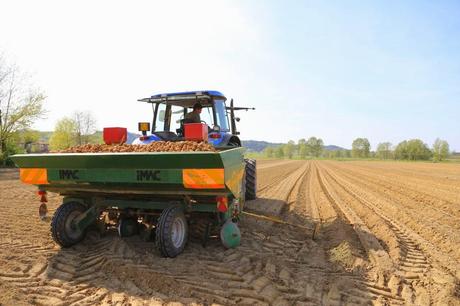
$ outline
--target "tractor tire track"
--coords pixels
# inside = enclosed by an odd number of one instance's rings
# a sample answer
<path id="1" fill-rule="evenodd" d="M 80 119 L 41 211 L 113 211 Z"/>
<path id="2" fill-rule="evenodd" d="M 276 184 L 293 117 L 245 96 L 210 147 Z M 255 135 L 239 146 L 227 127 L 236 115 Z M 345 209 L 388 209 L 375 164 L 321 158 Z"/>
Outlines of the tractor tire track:
<path id="1" fill-rule="evenodd" d="M 397 272 L 388 280 L 388 284 L 392 292 L 399 295 L 409 303 L 422 304 L 431 304 L 432 301 L 439 299 L 436 296 L 430 297 L 428 292 L 417 284 L 421 281 L 434 283 L 430 280 L 430 276 L 439 272 L 432 272 L 446 269 L 455 275 L 456 271 L 450 269 L 450 266 L 445 264 L 452 261 L 444 255 L 439 253 L 426 241 L 417 234 L 392 218 L 388 216 L 385 212 L 372 203 L 369 199 L 369 195 L 364 195 L 363 191 L 358 191 L 355 186 L 333 174 L 332 172 L 325 170 L 330 178 L 338 185 L 384 220 L 396 235 L 400 246 L 400 259 L 396 264 Z M 454 276 L 447 276 L 445 279 L 452 281 L 450 285 L 452 291 L 458 281 Z M 430 258 L 436 259 L 437 268 L 434 268 Z M 418 297 L 414 294 L 419 290 Z"/>
<path id="2" fill-rule="evenodd" d="M 362 246 L 375 266 L 375 271 L 370 279 L 356 281 L 356 289 L 348 293 L 352 296 L 359 297 L 370 293 L 373 299 L 384 299 L 393 304 L 402 304 L 404 300 L 393 291 L 384 281 L 385 277 L 393 272 L 394 267 L 389 255 L 371 231 L 349 205 L 342 201 L 340 197 L 333 188 L 323 173 L 322 169 L 318 166 L 317 174 L 319 182 L 324 193 L 343 218 L 349 222 L 352 226 L 357 235 Z"/>
<path id="3" fill-rule="evenodd" d="M 397 164 L 397 167 L 390 165 L 387 163 L 379 164 L 381 163 L 354 163 L 352 169 L 365 173 L 373 173 L 386 176 L 391 180 L 393 178 L 397 178 L 402 184 L 407 183 L 423 192 L 425 187 L 429 189 L 435 188 L 440 190 L 447 195 L 452 195 L 458 199 L 458 193 L 460 190 L 460 168 L 456 164 L 457 170 L 449 171 L 445 169 L 441 172 L 436 172 L 433 164 L 423 164 L 431 166 L 430 168 L 425 171 L 421 171 L 420 164 L 410 166 L 412 168 L 416 167 L 416 169 L 406 169 L 403 164 Z M 349 171 L 351 168 L 344 165 Z M 442 165 L 436 165 L 437 168 Z M 400 181 L 399 178 L 403 178 Z M 422 188 L 416 188 L 418 187 L 424 187 Z"/>
<path id="4" fill-rule="evenodd" d="M 352 275 L 342 272 L 338 272 L 328 268 L 326 254 L 320 250 L 318 245 L 311 240 L 312 231 L 304 231 L 284 225 L 271 224 L 268 230 L 265 226 L 265 229 L 250 241 L 262 238 L 264 241 L 260 249 L 270 258 L 269 262 L 264 263 L 266 272 L 262 279 L 268 278 L 278 274 L 283 286 L 277 286 L 278 291 L 284 292 L 284 297 L 291 304 L 298 302 L 318 304 L 334 304 L 344 300 L 365 304 L 370 302 L 370 298 L 365 295 L 358 297 L 349 295 L 349 291 L 344 284 L 348 284 Z M 275 198 L 283 200 L 285 209 L 278 211 L 280 216 L 284 218 L 289 217 L 298 213 L 305 218 L 305 210 L 307 203 L 309 189 L 307 184 L 311 176 L 311 163 L 307 163 L 304 168 L 293 173 L 291 177 L 287 177 L 277 188 L 285 192 L 276 192 Z M 312 255 L 317 258 L 312 262 Z M 259 278 L 257 282 L 263 281 Z M 325 286 L 322 284 L 330 284 Z"/>
<path id="5" fill-rule="evenodd" d="M 258 169 L 258 192 L 259 194 L 271 189 L 273 187 L 278 185 L 282 182 L 285 181 L 286 177 L 292 174 L 296 170 L 304 164 L 298 161 L 292 161 L 286 164 L 285 163 L 281 164 L 275 164 L 275 166 L 263 168 L 260 172 Z"/>
<path id="6" fill-rule="evenodd" d="M 444 248 L 447 242 L 459 240 L 459 237 L 456 231 L 444 224 L 438 226 L 439 222 L 437 222 L 428 216 L 426 212 L 415 206 L 410 210 L 410 216 L 407 209 L 399 209 L 401 206 L 404 207 L 404 203 L 397 202 L 392 197 L 388 197 L 379 190 L 368 183 L 344 173 L 340 175 L 345 178 L 350 186 L 353 181 L 354 190 L 359 189 L 360 194 L 365 194 L 365 197 L 375 199 L 373 206 L 385 212 L 391 220 L 405 226 L 409 232 L 413 232 L 415 236 L 415 240 L 425 246 L 426 250 L 431 250 L 431 253 L 436 254 L 433 258 L 439 258 L 445 267 L 458 278 L 460 277 L 460 265 L 454 260 L 438 251 L 439 247 Z M 451 253 L 454 258 L 458 257 L 455 252 L 458 250 L 449 248 L 445 253 Z M 449 237 L 448 241 L 443 237 Z M 423 227 L 424 223 L 427 227 Z M 365 188 L 362 187 L 364 184 Z"/>
<path id="7" fill-rule="evenodd" d="M 392 196 L 396 196 L 403 197 L 410 201 L 414 201 L 420 204 L 424 204 L 425 209 L 432 210 L 439 219 L 447 220 L 451 219 L 451 224 L 458 225 L 460 218 L 460 197 L 459 193 L 455 193 L 455 201 L 449 200 L 453 198 L 453 197 L 446 198 L 437 196 L 432 193 L 436 192 L 438 194 L 437 188 L 433 188 L 433 184 L 429 184 L 417 182 L 415 186 L 406 181 L 401 181 L 393 175 L 389 177 L 381 173 L 374 173 L 370 174 L 362 171 L 351 171 L 347 169 L 340 168 L 341 170 L 354 177 L 360 177 L 385 190 L 390 190 Z M 429 190 L 433 192 L 428 193 L 423 190 Z"/>
<path id="8" fill-rule="evenodd" d="M 0 304 L 2 301 L 2 281 L 18 291 L 20 299 L 36 305 L 138 305 L 175 303 L 179 304 L 272 305 L 418 304 L 455 304 L 460 293 L 460 286 L 457 279 L 446 272 L 447 266 L 452 267 L 452 261 L 443 266 L 439 262 L 445 258 L 434 256 L 418 238 L 412 228 L 405 227 L 404 218 L 394 214 L 388 205 L 395 205 L 381 195 L 373 185 L 354 180 L 328 162 L 308 161 L 272 161 L 263 163 L 258 176 L 259 199 L 247 202 L 246 207 L 260 214 L 269 215 L 303 227 L 273 223 L 245 217 L 241 222 L 242 244 L 237 249 L 225 250 L 218 239 L 212 238 L 205 249 L 192 239 L 182 255 L 172 260 L 159 257 L 153 242 L 144 242 L 140 237 L 119 238 L 111 229 L 102 237 L 92 233 L 80 244 L 68 249 L 60 249 L 51 241 L 48 223 L 36 220 L 37 200 L 33 189 L 10 180 L 0 182 L 3 194 L 0 200 L 0 219 L 5 225 L 0 231 Z M 381 269 L 382 263 L 370 264 L 365 243 L 372 252 L 383 250 L 393 264 L 394 272 Z M 363 244 L 351 223 L 378 242 L 378 247 L 366 240 Z M 49 208 L 52 212 L 59 205 L 60 197 L 50 196 Z M 379 237 L 385 231 L 391 233 L 396 246 Z M 313 240 L 314 224 L 320 224 L 319 230 Z M 26 229 L 32 226 L 34 230 L 24 235 Z M 377 183 L 379 178 L 372 177 Z"/>

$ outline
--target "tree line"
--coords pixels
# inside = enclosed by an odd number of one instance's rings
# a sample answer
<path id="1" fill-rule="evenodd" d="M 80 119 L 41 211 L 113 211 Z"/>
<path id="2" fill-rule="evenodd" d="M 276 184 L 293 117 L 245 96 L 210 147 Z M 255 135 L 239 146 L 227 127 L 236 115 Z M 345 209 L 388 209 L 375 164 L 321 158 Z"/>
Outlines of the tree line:
<path id="1" fill-rule="evenodd" d="M 276 147 L 266 147 L 263 152 L 267 157 L 272 158 L 287 158 L 292 159 L 295 155 L 302 159 L 309 157 L 318 157 L 322 156 L 324 144 L 322 139 L 314 137 L 310 137 L 308 140 L 300 139 L 297 144 L 291 140 L 286 144 L 281 145 Z"/>
<path id="2" fill-rule="evenodd" d="M 96 133 L 96 120 L 92 113 L 88 111 L 75 111 L 71 116 L 60 119 L 56 124 L 54 131 L 50 138 L 49 143 L 51 150 L 62 150 L 73 146 L 86 144 L 89 143 L 102 143 L 102 136 L 100 133 Z"/>
<path id="3" fill-rule="evenodd" d="M 369 141 L 365 138 L 356 138 L 352 144 L 352 157 L 361 158 L 368 158 L 370 157 L 385 160 L 389 159 L 402 160 L 428 160 L 441 161 L 446 159 L 450 154 L 448 142 L 437 138 L 430 149 L 426 143 L 419 139 L 405 140 L 394 146 L 389 142 L 383 142 L 378 144 L 375 152 L 371 152 Z"/>
<path id="4" fill-rule="evenodd" d="M 398 160 L 426 160 L 441 161 L 447 159 L 450 154 L 449 145 L 447 141 L 437 138 L 430 149 L 426 143 L 419 139 L 404 140 L 395 146 L 389 142 L 383 142 L 378 144 L 375 151 L 371 151 L 371 146 L 368 138 L 356 138 L 351 145 L 352 149 L 325 150 L 323 140 L 316 137 L 311 137 L 307 140 L 301 139 L 296 143 L 291 140 L 286 144 L 266 147 L 262 153 L 265 157 L 272 158 L 286 158 L 290 159 L 295 158 L 303 159 L 310 158 L 355 158 L 364 159 L 369 158 L 387 160 L 391 159 Z"/>

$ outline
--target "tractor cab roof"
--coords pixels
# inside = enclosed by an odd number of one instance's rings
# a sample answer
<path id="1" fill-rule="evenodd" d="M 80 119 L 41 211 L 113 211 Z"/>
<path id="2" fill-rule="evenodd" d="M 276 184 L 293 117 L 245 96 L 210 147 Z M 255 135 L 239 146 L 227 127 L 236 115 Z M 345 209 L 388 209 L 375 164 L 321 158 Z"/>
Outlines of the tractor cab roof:
<path id="1" fill-rule="evenodd" d="M 200 102 L 204 107 L 208 107 L 212 105 L 213 99 L 226 100 L 226 98 L 221 92 L 215 91 L 207 90 L 205 91 L 195 91 L 181 92 L 171 93 L 155 94 L 148 98 L 140 99 L 137 101 L 152 103 L 161 103 L 174 105 L 184 107 L 193 107 L 194 103 Z"/>

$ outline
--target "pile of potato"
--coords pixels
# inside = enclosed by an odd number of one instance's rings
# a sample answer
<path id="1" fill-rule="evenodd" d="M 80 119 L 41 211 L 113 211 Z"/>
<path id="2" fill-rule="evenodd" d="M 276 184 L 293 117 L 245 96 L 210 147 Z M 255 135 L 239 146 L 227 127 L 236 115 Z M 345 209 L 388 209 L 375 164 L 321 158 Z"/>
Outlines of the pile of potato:
<path id="1" fill-rule="evenodd" d="M 145 145 L 133 145 L 127 144 L 117 145 L 95 144 L 87 144 L 73 147 L 63 150 L 51 152 L 54 153 L 95 153 L 126 152 L 179 152 L 202 151 L 215 152 L 216 150 L 211 144 L 203 142 L 187 141 L 169 142 L 171 141 L 158 141 Z"/>

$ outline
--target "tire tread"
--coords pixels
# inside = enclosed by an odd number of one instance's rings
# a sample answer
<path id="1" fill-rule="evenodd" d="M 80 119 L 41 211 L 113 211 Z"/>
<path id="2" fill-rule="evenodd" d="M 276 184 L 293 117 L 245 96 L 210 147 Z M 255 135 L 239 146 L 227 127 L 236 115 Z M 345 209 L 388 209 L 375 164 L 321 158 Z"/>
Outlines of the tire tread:
<path id="1" fill-rule="evenodd" d="M 77 239 L 72 239 L 66 235 L 65 230 L 65 223 L 68 215 L 75 210 L 79 210 L 83 213 L 87 208 L 82 204 L 77 202 L 67 202 L 58 207 L 58 208 L 54 214 L 52 219 L 50 228 L 52 237 L 54 241 L 62 247 L 66 248 L 72 246 L 84 239 L 85 233 L 82 233 L 81 237 Z"/>
<path id="2" fill-rule="evenodd" d="M 181 248 L 177 249 L 173 246 L 171 240 L 166 238 L 171 236 L 170 231 L 172 230 L 171 226 L 175 217 L 179 214 L 183 214 L 183 208 L 179 205 L 173 205 L 163 210 L 161 214 L 157 224 L 157 228 L 155 233 L 156 237 L 156 245 L 158 249 L 163 257 L 169 257 L 173 258 L 180 254 L 183 250 L 185 246 L 188 236 L 188 229 L 187 222 L 185 222 L 186 228 L 185 239 L 185 243 Z"/>
<path id="3" fill-rule="evenodd" d="M 245 196 L 246 200 L 255 200 L 257 197 L 257 179 L 256 164 L 256 160 L 252 159 L 245 159 L 245 170 L 246 174 L 245 178 L 246 182 L 246 187 Z"/>

